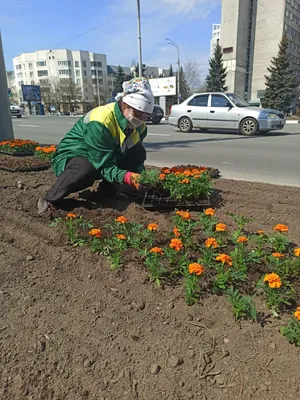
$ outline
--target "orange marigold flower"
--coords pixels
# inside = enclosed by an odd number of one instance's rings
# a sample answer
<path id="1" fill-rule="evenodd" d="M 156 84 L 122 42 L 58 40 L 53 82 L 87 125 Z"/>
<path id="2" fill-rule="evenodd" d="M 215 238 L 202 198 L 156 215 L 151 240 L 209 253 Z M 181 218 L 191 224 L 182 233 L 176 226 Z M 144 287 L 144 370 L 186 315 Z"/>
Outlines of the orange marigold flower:
<path id="1" fill-rule="evenodd" d="M 265 233 L 265 231 L 263 230 L 258 230 L 257 233 L 259 235 L 264 235 Z"/>
<path id="2" fill-rule="evenodd" d="M 209 208 L 204 210 L 204 214 L 208 216 L 214 216 L 215 212 L 216 211 L 212 208 Z"/>
<path id="3" fill-rule="evenodd" d="M 190 274 L 196 273 L 194 274 L 198 275 L 201 275 L 205 270 L 205 268 L 201 265 L 197 263 L 193 263 L 189 264 L 188 270 Z"/>
<path id="4" fill-rule="evenodd" d="M 180 183 L 185 184 L 189 184 L 190 182 L 191 181 L 187 178 L 185 178 L 181 181 L 180 182 Z"/>
<path id="5" fill-rule="evenodd" d="M 183 248 L 183 244 L 181 240 L 176 238 L 177 239 L 171 239 L 171 242 L 169 243 L 169 247 L 175 249 L 173 250 L 179 251 Z"/>
<path id="6" fill-rule="evenodd" d="M 89 231 L 89 235 L 94 236 L 98 238 L 100 238 L 102 235 L 102 233 L 100 229 L 92 229 Z"/>
<path id="7" fill-rule="evenodd" d="M 295 256 L 300 257 L 300 248 L 296 248 L 295 250 L 294 248 L 294 252 Z"/>
<path id="8" fill-rule="evenodd" d="M 126 240 L 126 236 L 123 234 L 116 234 L 117 239 L 122 240 Z"/>
<path id="9" fill-rule="evenodd" d="M 67 217 L 71 219 L 76 218 L 76 214 L 75 214 L 71 212 L 67 214 Z"/>
<path id="10" fill-rule="evenodd" d="M 244 236 L 241 236 L 237 238 L 237 242 L 240 243 L 244 243 L 248 242 L 248 238 Z"/>
<path id="11" fill-rule="evenodd" d="M 295 318 L 299 320 L 300 322 L 300 307 L 297 307 L 296 311 L 294 313 Z"/>
<path id="12" fill-rule="evenodd" d="M 173 232 L 174 234 L 177 238 L 181 236 L 181 235 L 177 227 L 174 227 Z"/>
<path id="13" fill-rule="evenodd" d="M 159 176 L 160 180 L 164 180 L 166 176 L 166 174 L 163 173 L 159 174 Z"/>
<path id="14" fill-rule="evenodd" d="M 275 231 L 284 232 L 288 232 L 288 227 L 286 225 L 282 224 L 278 224 L 272 229 Z"/>
<path id="15" fill-rule="evenodd" d="M 223 232 L 227 230 L 227 225 L 222 223 L 218 223 L 216 226 L 216 231 L 219 232 Z"/>
<path id="16" fill-rule="evenodd" d="M 159 226 L 155 223 L 150 223 L 147 227 L 148 230 L 153 231 L 157 231 L 158 227 Z"/>
<path id="17" fill-rule="evenodd" d="M 191 219 L 191 216 L 189 212 L 181 211 L 176 211 L 176 215 L 178 215 L 184 219 L 187 220 Z"/>
<path id="18" fill-rule="evenodd" d="M 229 255 L 225 254 L 221 254 L 216 257 L 217 262 L 218 261 L 221 261 L 223 265 L 224 263 L 225 265 L 225 263 L 229 265 L 230 266 L 232 266 L 232 259 Z"/>
<path id="19" fill-rule="evenodd" d="M 128 222 L 128 219 L 127 218 L 123 216 L 118 216 L 120 217 L 117 217 L 115 221 L 119 223 L 125 224 L 124 223 Z"/>
<path id="20" fill-rule="evenodd" d="M 182 172 L 178 171 L 177 171 L 173 174 L 176 176 L 182 175 Z"/>
<path id="21" fill-rule="evenodd" d="M 276 258 L 284 258 L 285 256 L 285 254 L 277 252 L 274 252 L 273 254 L 272 252 L 272 256 Z"/>
<path id="22" fill-rule="evenodd" d="M 216 248 L 219 247 L 219 246 L 215 238 L 209 237 L 211 238 L 208 238 L 205 242 L 206 247 L 208 248 L 212 247 Z"/>
<path id="23" fill-rule="evenodd" d="M 275 273 L 271 273 L 269 274 L 268 274 L 264 277 L 263 282 L 267 282 L 270 288 L 280 288 L 282 286 L 282 282 L 280 276 Z"/>
<path id="24" fill-rule="evenodd" d="M 197 169 L 193 168 L 191 171 L 193 175 L 196 175 L 201 174 L 201 171 Z"/>
<path id="25" fill-rule="evenodd" d="M 189 170 L 184 170 L 183 172 L 183 176 L 184 175 L 188 177 L 193 175 L 193 173 Z"/>
<path id="26" fill-rule="evenodd" d="M 162 248 L 158 247 L 154 247 L 150 249 L 150 253 L 153 253 L 163 255 L 163 251 Z"/>
<path id="27" fill-rule="evenodd" d="M 172 172 L 169 168 L 165 167 L 161 169 L 161 173 L 166 174 L 170 174 Z"/>

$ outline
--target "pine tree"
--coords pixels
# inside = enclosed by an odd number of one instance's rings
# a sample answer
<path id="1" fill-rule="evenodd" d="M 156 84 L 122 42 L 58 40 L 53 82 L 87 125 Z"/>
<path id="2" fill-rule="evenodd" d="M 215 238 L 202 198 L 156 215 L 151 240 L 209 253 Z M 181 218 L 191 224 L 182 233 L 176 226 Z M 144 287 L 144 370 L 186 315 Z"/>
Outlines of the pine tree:
<path id="1" fill-rule="evenodd" d="M 215 48 L 213 57 L 209 61 L 209 72 L 206 78 L 206 86 L 208 92 L 224 92 L 228 90 L 228 87 L 226 87 L 226 80 L 227 74 L 226 69 L 223 65 L 223 52 L 222 48 L 218 42 Z"/>
<path id="2" fill-rule="evenodd" d="M 126 78 L 123 68 L 119 65 L 117 69 L 116 76 L 114 82 L 114 90 L 116 93 L 120 93 L 123 92 L 123 88 L 122 85 Z"/>
<path id="3" fill-rule="evenodd" d="M 182 66 L 180 69 L 180 87 L 181 101 L 183 101 L 187 99 L 190 95 L 190 89 L 187 82 Z"/>
<path id="4" fill-rule="evenodd" d="M 168 73 L 169 78 L 170 77 L 174 76 L 174 73 L 172 64 L 170 64 L 169 72 Z"/>
<path id="5" fill-rule="evenodd" d="M 290 108 L 295 97 L 297 88 L 299 83 L 296 75 L 291 68 L 290 59 L 288 52 L 289 42 L 286 33 L 279 44 L 279 48 L 278 55 L 271 60 L 271 66 L 268 68 L 269 76 L 265 76 L 266 80 L 266 91 L 262 103 L 264 107 L 276 109 L 286 113 Z"/>
<path id="6" fill-rule="evenodd" d="M 135 67 L 134 72 L 137 78 L 138 76 L 139 78 L 139 64 L 136 64 Z M 145 77 L 146 67 L 146 65 L 144 64 L 142 64 L 142 76 Z"/>

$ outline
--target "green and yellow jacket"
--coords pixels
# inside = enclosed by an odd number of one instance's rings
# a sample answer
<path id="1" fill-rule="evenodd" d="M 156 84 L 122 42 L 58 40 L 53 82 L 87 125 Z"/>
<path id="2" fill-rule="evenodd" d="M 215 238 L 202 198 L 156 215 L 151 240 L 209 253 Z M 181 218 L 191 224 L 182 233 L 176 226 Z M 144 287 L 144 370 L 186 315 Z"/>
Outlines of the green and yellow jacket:
<path id="1" fill-rule="evenodd" d="M 127 171 L 119 169 L 117 164 L 131 147 L 144 140 L 147 134 L 147 128 L 145 123 L 140 127 L 133 130 L 129 136 L 124 133 L 128 127 L 128 121 L 123 115 L 117 103 L 111 103 L 104 106 L 97 107 L 81 118 L 66 135 L 59 144 L 52 160 L 52 165 L 56 176 L 60 175 L 64 170 L 69 160 L 74 157 L 80 156 L 88 160 L 100 173 L 103 178 L 109 182 L 117 182 L 122 183 L 125 175 Z M 143 164 L 139 169 L 139 173 L 144 169 Z"/>

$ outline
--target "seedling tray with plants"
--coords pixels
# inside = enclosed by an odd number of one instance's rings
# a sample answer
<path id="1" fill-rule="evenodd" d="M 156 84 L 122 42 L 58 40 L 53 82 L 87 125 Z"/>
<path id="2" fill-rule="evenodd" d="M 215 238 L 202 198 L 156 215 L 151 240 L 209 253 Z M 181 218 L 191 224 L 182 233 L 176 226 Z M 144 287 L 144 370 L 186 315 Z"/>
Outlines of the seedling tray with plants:
<path id="1" fill-rule="evenodd" d="M 160 170 L 154 169 L 149 169 L 141 173 L 140 183 L 144 185 L 152 187 L 145 194 L 142 203 L 143 208 L 183 208 L 196 209 L 210 206 L 210 196 L 212 192 L 212 177 L 219 177 L 219 171 L 214 169 L 200 166 L 186 165 L 181 165 L 170 168 L 165 167 Z"/>

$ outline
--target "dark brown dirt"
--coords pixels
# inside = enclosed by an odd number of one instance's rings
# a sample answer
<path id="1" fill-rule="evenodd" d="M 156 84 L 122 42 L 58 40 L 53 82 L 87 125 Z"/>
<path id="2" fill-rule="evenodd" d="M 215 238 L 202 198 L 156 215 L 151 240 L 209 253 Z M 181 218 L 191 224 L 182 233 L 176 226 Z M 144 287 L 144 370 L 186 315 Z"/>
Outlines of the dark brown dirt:
<path id="1" fill-rule="evenodd" d="M 1 154 L 0 155 L 0 168 L 8 168 L 17 169 L 21 172 L 24 168 L 25 169 L 44 166 L 50 167 L 51 163 L 51 162 L 46 161 L 42 160 L 39 159 L 34 156 L 24 157 L 18 157 Z"/>
<path id="2" fill-rule="evenodd" d="M 104 400 L 183 400 L 187 399 L 214 400 L 282 400 L 299 398 L 300 373 L 299 364 L 300 349 L 291 345 L 279 334 L 279 328 L 289 316 L 279 320 L 268 318 L 264 327 L 247 321 L 235 322 L 230 307 L 223 297 L 209 297 L 191 308 L 185 304 L 181 287 L 160 289 L 148 281 L 142 266 L 129 262 L 123 270 L 110 271 L 105 260 L 86 249 L 69 247 L 61 230 L 48 227 L 48 218 L 36 218 L 36 204 L 39 196 L 44 194 L 55 180 L 51 170 L 45 172 L 21 174 L 0 173 L 0 370 L 0 400 L 80 400 L 85 399 Z M 252 218 L 250 229 L 265 229 L 269 233 L 276 222 L 289 225 L 291 241 L 300 244 L 299 210 L 300 206 L 300 189 L 219 179 L 215 183 L 219 195 L 214 201 L 218 208 L 218 214 L 224 222 L 229 222 L 228 211 Z M 76 203 L 74 199 L 66 208 L 76 206 L 75 212 L 100 223 L 121 213 L 108 207 L 102 208 L 86 203 Z M 139 206 L 132 204 L 128 206 L 116 204 L 131 219 L 168 226 L 168 214 L 146 212 Z M 204 359 L 211 371 L 207 376 L 203 373 Z M 19 190 L 16 184 L 20 179 L 26 189 Z"/>

